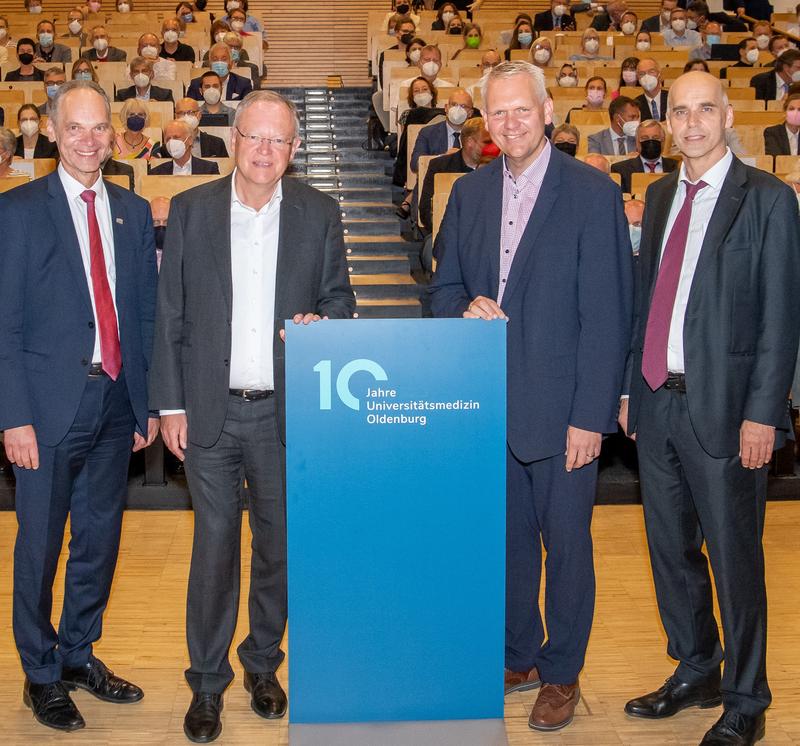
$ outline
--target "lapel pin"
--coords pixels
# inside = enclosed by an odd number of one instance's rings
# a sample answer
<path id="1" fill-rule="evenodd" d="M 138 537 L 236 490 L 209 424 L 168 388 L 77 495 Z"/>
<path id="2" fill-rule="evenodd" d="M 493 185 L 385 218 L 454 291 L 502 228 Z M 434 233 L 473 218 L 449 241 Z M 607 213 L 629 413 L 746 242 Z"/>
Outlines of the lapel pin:
<path id="1" fill-rule="evenodd" d="M 124 224 L 124 220 L 122 218 L 118 217 L 114 220 L 116 220 L 116 223 L 120 224 Z"/>

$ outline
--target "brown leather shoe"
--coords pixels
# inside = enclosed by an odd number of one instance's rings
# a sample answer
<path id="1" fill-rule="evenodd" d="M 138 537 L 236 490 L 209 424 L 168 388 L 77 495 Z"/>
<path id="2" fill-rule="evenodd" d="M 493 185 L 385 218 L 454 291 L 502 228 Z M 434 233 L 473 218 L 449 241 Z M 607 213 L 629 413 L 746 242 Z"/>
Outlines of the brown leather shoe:
<path id="1" fill-rule="evenodd" d="M 534 666 L 530 671 L 524 672 L 514 672 L 504 668 L 504 691 L 505 695 L 514 692 L 531 690 L 539 687 L 542 684 L 537 670 Z"/>
<path id="2" fill-rule="evenodd" d="M 573 685 L 559 685 L 543 683 L 529 719 L 529 727 L 536 730 L 545 731 L 553 731 L 563 728 L 572 722 L 576 706 L 580 698 L 580 690 L 577 680 Z"/>

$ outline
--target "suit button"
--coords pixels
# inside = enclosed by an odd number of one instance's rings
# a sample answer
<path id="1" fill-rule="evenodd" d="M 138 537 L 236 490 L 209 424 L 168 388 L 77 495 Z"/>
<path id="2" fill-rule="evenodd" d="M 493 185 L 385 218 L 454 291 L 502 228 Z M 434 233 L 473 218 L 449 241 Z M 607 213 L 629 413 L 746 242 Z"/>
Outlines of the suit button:
<path id="1" fill-rule="evenodd" d="M 227 367 L 229 364 L 229 360 L 227 359 L 224 360 L 224 365 Z"/>
<path id="2" fill-rule="evenodd" d="M 93 321 L 89 321 L 91 322 L 88 322 L 88 328 L 93 329 L 95 328 L 95 324 Z"/>
<path id="3" fill-rule="evenodd" d="M 81 365 L 83 366 L 87 366 L 89 363 L 88 359 L 84 358 L 81 361 Z"/>

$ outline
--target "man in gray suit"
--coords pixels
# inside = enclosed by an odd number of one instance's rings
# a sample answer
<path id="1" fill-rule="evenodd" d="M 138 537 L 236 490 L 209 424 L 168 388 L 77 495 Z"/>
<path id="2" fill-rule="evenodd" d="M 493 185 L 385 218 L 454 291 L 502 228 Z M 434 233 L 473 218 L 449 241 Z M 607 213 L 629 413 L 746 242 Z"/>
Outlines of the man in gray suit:
<path id="1" fill-rule="evenodd" d="M 92 62 L 113 62 L 126 61 L 127 56 L 125 51 L 116 47 L 110 46 L 110 38 L 104 26 L 96 26 L 91 29 L 90 40 L 93 48 L 83 51 L 82 58 Z"/>
<path id="2" fill-rule="evenodd" d="M 238 649 L 253 710 L 264 718 L 282 718 L 287 708 L 286 695 L 274 675 L 284 656 L 280 647 L 287 615 L 284 466 L 285 436 L 283 321 L 307 324 L 326 318 L 352 318 L 355 304 L 347 270 L 340 210 L 335 200 L 284 174 L 300 143 L 298 117 L 293 105 L 276 93 L 264 90 L 250 93 L 237 108 L 231 144 L 236 167 L 231 175 L 173 197 L 161 264 L 154 356 L 150 379 L 151 407 L 161 411 L 164 442 L 185 465 L 196 518 L 187 605 L 187 635 L 191 664 L 185 675 L 194 693 L 183 727 L 190 741 L 208 743 L 221 733 L 222 694 L 234 676 L 227 655 L 236 625 L 239 597 L 241 498 L 244 478 L 249 486 L 249 518 L 253 536 L 248 635 Z"/>
<path id="3" fill-rule="evenodd" d="M 636 132 L 640 119 L 640 112 L 638 107 L 632 99 L 624 96 L 619 96 L 611 102 L 609 109 L 610 127 L 588 136 L 588 153 L 597 153 L 608 156 L 615 155 L 626 155 L 636 151 Z"/>
<path id="4" fill-rule="evenodd" d="M 63 44 L 55 43 L 55 27 L 52 21 L 48 20 L 42 20 L 37 25 L 37 42 L 34 53 L 35 57 L 35 61 L 51 63 L 68 63 L 72 61 L 72 52 L 70 48 Z"/>

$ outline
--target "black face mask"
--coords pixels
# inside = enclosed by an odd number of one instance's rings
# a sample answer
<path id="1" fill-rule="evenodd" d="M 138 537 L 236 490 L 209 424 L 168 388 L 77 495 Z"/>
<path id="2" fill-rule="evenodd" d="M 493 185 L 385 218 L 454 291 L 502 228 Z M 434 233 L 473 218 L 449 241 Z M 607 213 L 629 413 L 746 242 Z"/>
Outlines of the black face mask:
<path id="1" fill-rule="evenodd" d="M 163 248 L 166 230 L 166 226 L 154 226 L 154 234 L 156 249 L 163 252 Z"/>
<path id="2" fill-rule="evenodd" d="M 33 61 L 34 55 L 30 53 L 22 53 L 18 55 L 18 59 L 21 65 L 30 65 Z"/>
<path id="3" fill-rule="evenodd" d="M 662 143 L 658 140 L 645 140 L 640 143 L 640 151 L 641 155 L 645 160 L 649 160 L 651 161 L 656 160 L 661 156 L 662 148 Z"/>
<path id="4" fill-rule="evenodd" d="M 573 157 L 576 157 L 577 146 L 575 143 L 569 142 L 560 142 L 553 144 L 555 148 Z"/>
<path id="5" fill-rule="evenodd" d="M 460 35 L 462 34 L 463 28 L 461 27 L 450 27 L 447 32 L 451 35 Z"/>
<path id="6" fill-rule="evenodd" d="M 405 15 L 409 12 L 410 8 L 409 4 L 404 3 L 396 5 L 396 13 L 401 15 Z"/>
<path id="7" fill-rule="evenodd" d="M 401 35 L 400 40 L 403 45 L 408 46 L 413 40 L 415 38 L 413 32 L 406 32 Z"/>

